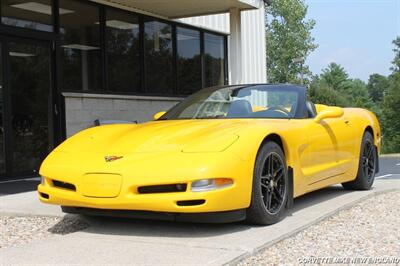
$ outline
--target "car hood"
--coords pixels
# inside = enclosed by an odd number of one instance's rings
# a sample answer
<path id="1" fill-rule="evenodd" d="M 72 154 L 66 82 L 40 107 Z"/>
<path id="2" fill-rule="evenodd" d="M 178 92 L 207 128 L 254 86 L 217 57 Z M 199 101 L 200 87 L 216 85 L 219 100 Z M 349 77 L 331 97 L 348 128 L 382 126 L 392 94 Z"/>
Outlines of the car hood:
<path id="1" fill-rule="evenodd" d="M 230 120 L 224 119 L 216 120 L 184 120 L 156 121 L 135 125 L 109 125 L 91 128 L 80 132 L 68 139 L 54 150 L 65 152 L 77 151 L 86 152 L 106 153 L 110 155 L 132 153 L 157 152 L 175 151 L 190 152 L 220 152 L 226 149 L 239 139 L 240 131 L 250 125 L 250 121 L 245 119 L 234 119 Z"/>

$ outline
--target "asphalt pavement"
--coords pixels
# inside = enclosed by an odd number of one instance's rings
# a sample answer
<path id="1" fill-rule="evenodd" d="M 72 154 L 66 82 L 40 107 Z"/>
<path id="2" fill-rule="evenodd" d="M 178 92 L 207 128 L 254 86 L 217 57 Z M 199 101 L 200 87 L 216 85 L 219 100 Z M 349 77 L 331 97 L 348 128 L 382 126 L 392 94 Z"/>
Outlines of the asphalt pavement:
<path id="1" fill-rule="evenodd" d="M 380 170 L 376 177 L 379 177 L 377 178 L 387 175 L 392 175 L 394 179 L 395 178 L 400 178 L 400 176 L 396 176 L 396 175 L 400 175 L 400 155 L 397 156 L 389 157 L 384 156 L 380 158 Z"/>

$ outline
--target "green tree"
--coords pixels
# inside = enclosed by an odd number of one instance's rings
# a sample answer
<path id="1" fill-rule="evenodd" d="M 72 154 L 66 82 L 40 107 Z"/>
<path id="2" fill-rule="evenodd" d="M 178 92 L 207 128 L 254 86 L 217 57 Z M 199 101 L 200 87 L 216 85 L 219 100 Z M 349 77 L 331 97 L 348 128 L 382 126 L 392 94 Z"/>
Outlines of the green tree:
<path id="1" fill-rule="evenodd" d="M 278 1 L 272 1 L 271 5 L 267 8 L 267 30 L 266 34 L 267 50 L 267 67 L 269 82 L 276 83 L 284 83 L 288 82 L 297 83 L 300 81 L 299 76 L 303 73 L 309 76 L 311 73 L 308 66 L 304 65 L 304 61 L 309 54 L 317 48 L 311 35 L 311 31 L 315 24 L 315 20 L 306 20 L 307 6 L 303 0 L 280 0 Z M 294 62 L 300 58 L 302 62 Z"/>
<path id="2" fill-rule="evenodd" d="M 384 98 L 382 109 L 383 113 L 382 126 L 383 134 L 384 152 L 392 153 L 393 152 L 400 152 L 400 120 L 399 116 L 400 98 L 400 72 L 390 75 L 390 85 L 387 93 Z"/>
<path id="3" fill-rule="evenodd" d="M 347 97 L 349 97 L 354 104 L 355 108 L 356 107 L 368 108 L 372 106 L 372 102 L 369 96 L 367 85 L 362 80 L 358 79 L 353 79 L 346 82 L 347 85 L 345 89 L 346 91 Z"/>
<path id="4" fill-rule="evenodd" d="M 391 68 L 393 72 L 389 77 L 389 86 L 388 90 L 383 99 L 382 110 L 383 113 L 382 118 L 383 142 L 383 151 L 389 153 L 396 152 L 400 152 L 400 120 L 399 116 L 400 104 L 400 37 L 397 37 L 392 43 L 396 46 L 393 50 L 395 53 L 395 58 L 392 63 L 393 63 L 393 67 Z"/>
<path id="5" fill-rule="evenodd" d="M 320 80 L 319 77 L 315 77 L 312 81 L 309 87 L 308 91 L 310 100 L 315 103 L 329 105 L 345 107 L 350 105 L 350 103 L 349 99 L 339 92 L 335 90 L 326 83 Z"/>
<path id="6" fill-rule="evenodd" d="M 376 103 L 378 103 L 382 101 L 383 97 L 389 86 L 388 78 L 382 75 L 378 74 L 374 74 L 370 75 L 367 86 L 368 92 L 372 100 Z"/>
<path id="7" fill-rule="evenodd" d="M 393 43 L 395 47 L 393 50 L 394 54 L 395 52 L 395 57 L 393 61 L 392 60 L 393 67 L 392 65 L 391 69 L 394 73 L 398 72 L 396 73 L 400 72 L 400 36 L 398 36 L 394 41 L 393 39 Z"/>
<path id="8" fill-rule="evenodd" d="M 379 116 L 381 115 L 379 105 L 375 104 L 371 99 L 368 92 L 367 85 L 361 79 L 350 79 L 348 74 L 343 67 L 335 63 L 330 63 L 328 67 L 322 70 L 322 74 L 318 77 L 315 77 L 310 86 L 309 96 L 314 102 L 345 107 L 357 107 L 369 109 Z"/>
<path id="9" fill-rule="evenodd" d="M 325 83 L 333 89 L 338 91 L 342 91 L 346 90 L 349 86 L 348 82 L 349 76 L 348 74 L 343 67 L 336 63 L 330 63 L 327 68 L 326 68 L 322 70 L 322 74 L 320 75 L 321 81 Z"/>

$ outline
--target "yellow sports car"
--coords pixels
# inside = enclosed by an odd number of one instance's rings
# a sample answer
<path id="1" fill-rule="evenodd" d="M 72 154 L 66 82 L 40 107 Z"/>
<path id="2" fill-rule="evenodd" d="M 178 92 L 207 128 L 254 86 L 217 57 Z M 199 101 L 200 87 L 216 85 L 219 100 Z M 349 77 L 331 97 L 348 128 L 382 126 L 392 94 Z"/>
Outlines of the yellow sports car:
<path id="1" fill-rule="evenodd" d="M 370 190 L 379 166 L 378 161 L 381 139 L 381 132 L 378 120 L 374 114 L 366 110 L 355 108 L 343 108 L 314 104 L 307 100 L 306 88 L 293 85 L 276 85 L 260 84 L 206 88 L 192 95 L 168 111 L 156 114 L 154 121 L 141 124 L 116 124 L 90 128 L 76 134 L 57 147 L 44 161 L 40 170 L 42 182 L 37 189 L 41 202 L 61 205 L 64 212 L 186 221 L 207 222 L 228 222 L 244 220 L 254 224 L 273 224 L 285 217 L 285 210 L 291 206 L 295 197 L 334 184 L 341 183 L 345 189 Z"/>

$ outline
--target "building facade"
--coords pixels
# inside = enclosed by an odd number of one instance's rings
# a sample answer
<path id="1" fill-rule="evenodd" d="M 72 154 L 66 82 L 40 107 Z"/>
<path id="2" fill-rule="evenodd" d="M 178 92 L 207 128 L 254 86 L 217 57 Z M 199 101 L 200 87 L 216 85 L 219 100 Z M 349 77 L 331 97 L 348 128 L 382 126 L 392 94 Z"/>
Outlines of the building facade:
<path id="1" fill-rule="evenodd" d="M 36 175 L 41 161 L 54 146 L 78 131 L 94 125 L 95 120 L 121 120 L 141 122 L 151 120 L 154 113 L 168 109 L 190 94 L 205 87 L 229 84 L 266 82 L 264 2 L 260 0 L 202 1 L 180 0 L 13 0 L 1 0 L 0 52 L 0 175 L 2 179 Z"/>

